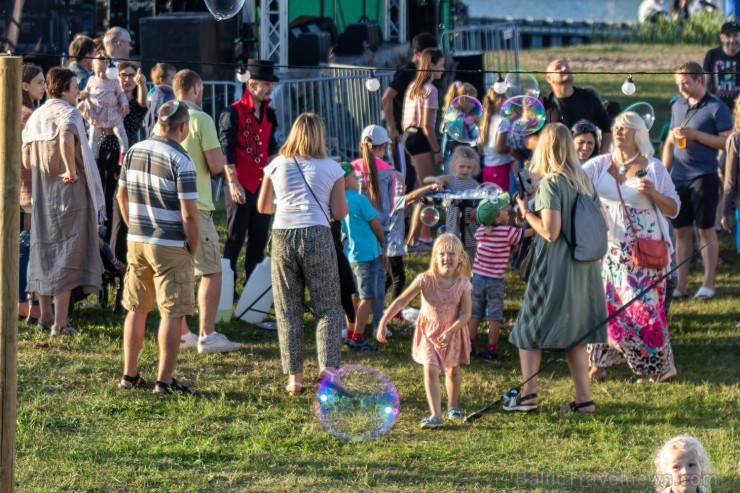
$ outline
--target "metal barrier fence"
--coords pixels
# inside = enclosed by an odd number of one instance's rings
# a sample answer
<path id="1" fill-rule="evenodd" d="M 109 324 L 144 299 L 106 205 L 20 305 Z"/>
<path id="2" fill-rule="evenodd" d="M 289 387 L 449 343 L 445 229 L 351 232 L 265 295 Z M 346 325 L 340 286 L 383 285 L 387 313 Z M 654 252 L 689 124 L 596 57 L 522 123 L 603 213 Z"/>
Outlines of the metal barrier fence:
<path id="1" fill-rule="evenodd" d="M 450 53 L 471 52 L 478 52 L 483 53 L 484 70 L 505 73 L 519 68 L 519 32 L 515 23 L 510 22 L 503 23 L 470 25 L 443 32 L 441 36 L 442 46 L 445 51 Z M 489 86 L 496 82 L 496 74 L 486 73 L 484 79 L 485 86 Z"/>

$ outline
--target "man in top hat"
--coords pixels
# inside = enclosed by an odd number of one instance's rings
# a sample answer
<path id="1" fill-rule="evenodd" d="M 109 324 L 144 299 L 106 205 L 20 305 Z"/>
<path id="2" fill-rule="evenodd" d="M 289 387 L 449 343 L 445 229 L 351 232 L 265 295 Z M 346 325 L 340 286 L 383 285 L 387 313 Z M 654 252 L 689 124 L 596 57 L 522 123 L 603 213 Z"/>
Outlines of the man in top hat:
<path id="1" fill-rule="evenodd" d="M 278 124 L 275 112 L 269 105 L 274 83 L 280 80 L 274 74 L 274 62 L 253 59 L 249 59 L 246 66 L 250 76 L 242 98 L 224 110 L 219 119 L 219 139 L 226 163 L 225 168 L 226 182 L 225 193 L 227 220 L 227 238 L 224 249 L 224 257 L 230 259 L 232 269 L 236 273 L 236 262 L 246 239 L 247 243 L 245 265 L 245 272 L 247 280 L 258 263 L 262 261 L 269 234 L 270 215 L 258 213 L 257 201 L 263 177 L 263 169 L 279 150 L 275 135 Z M 237 296 L 235 287 L 235 302 Z"/>
<path id="2" fill-rule="evenodd" d="M 704 82 L 707 90 L 719 97 L 731 110 L 734 105 L 735 99 L 740 92 L 740 40 L 740 26 L 735 20 L 722 24 L 720 35 L 721 46 L 709 50 L 706 54 L 703 65 L 704 75 Z"/>

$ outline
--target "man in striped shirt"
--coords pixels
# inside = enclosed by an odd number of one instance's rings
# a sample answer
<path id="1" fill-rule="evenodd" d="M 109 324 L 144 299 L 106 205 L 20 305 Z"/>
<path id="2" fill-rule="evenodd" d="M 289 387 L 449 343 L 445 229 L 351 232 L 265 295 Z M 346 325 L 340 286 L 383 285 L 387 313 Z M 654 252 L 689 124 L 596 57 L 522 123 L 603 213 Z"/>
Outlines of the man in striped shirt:
<path id="1" fill-rule="evenodd" d="M 489 329 L 488 344 L 485 351 L 476 354 L 484 359 L 495 360 L 498 356 L 497 349 L 501 321 L 503 317 L 504 285 L 504 275 L 513 245 L 517 245 L 522 235 L 532 236 L 532 230 L 525 231 L 508 225 L 509 219 L 509 195 L 504 193 L 495 201 L 484 200 L 477 206 L 476 217 L 481 226 L 475 232 L 477 247 L 473 268 L 472 313 L 469 328 L 473 351 L 475 346 L 475 336 L 481 319 L 488 321 Z"/>
<path id="2" fill-rule="evenodd" d="M 133 146 L 126 155 L 119 181 L 118 200 L 122 216 L 129 229 L 128 238 L 128 267 L 124 285 L 123 306 L 129 311 L 124 323 L 124 373 L 120 384 L 121 388 L 142 387 L 147 384 L 138 374 L 138 356 L 142 345 L 147 315 L 153 308 L 155 295 L 161 317 L 158 339 L 159 347 L 159 369 L 154 392 L 164 394 L 173 392 L 193 393 L 193 390 L 177 382 L 172 376 L 180 344 L 180 331 L 184 316 L 192 315 L 194 302 L 194 257 L 198 244 L 199 227 L 198 222 L 196 172 L 193 162 L 180 144 L 189 133 L 189 117 L 187 107 L 178 101 L 164 103 L 159 110 L 157 135 Z"/>

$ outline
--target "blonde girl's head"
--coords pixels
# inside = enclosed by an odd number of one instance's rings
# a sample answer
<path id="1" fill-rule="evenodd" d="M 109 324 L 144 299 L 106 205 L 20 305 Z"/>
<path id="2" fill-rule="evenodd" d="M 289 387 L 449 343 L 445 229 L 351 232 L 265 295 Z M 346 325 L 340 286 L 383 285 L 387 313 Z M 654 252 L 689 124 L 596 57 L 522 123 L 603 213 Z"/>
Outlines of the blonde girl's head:
<path id="1" fill-rule="evenodd" d="M 314 158 L 323 159 L 327 157 L 326 132 L 322 118 L 318 115 L 314 113 L 302 113 L 296 119 L 292 127 L 289 135 L 286 141 L 280 150 L 279 154 L 284 157 L 290 159 L 296 157 L 300 157 L 304 159 Z"/>
<path id="2" fill-rule="evenodd" d="M 496 93 L 492 85 L 488 90 L 485 97 L 482 102 L 483 110 L 483 114 L 480 129 L 481 142 L 483 146 L 490 145 L 495 145 L 495 143 L 488 143 L 491 120 L 493 116 L 500 113 L 501 107 L 506 99 L 506 95 Z"/>
<path id="3" fill-rule="evenodd" d="M 454 174 L 457 178 L 464 179 L 475 177 L 480 173 L 480 157 L 476 150 L 467 146 L 458 146 L 452 154 L 451 163 L 451 168 Z"/>
<path id="4" fill-rule="evenodd" d="M 696 491 L 696 486 L 707 486 L 708 476 L 712 471 L 710 460 L 704 447 L 698 439 L 690 435 L 685 434 L 676 436 L 667 441 L 658 451 L 655 458 L 657 491 L 662 491 L 668 487 L 677 486 L 672 491 Z M 688 489 L 681 487 L 681 479 L 685 479 L 683 484 L 692 487 Z"/>
<path id="5" fill-rule="evenodd" d="M 561 123 L 547 124 L 540 133 L 537 146 L 533 154 L 530 167 L 531 173 L 537 182 L 547 179 L 551 179 L 557 176 L 563 176 L 571 186 L 581 193 L 593 195 L 593 185 L 590 179 L 581 168 L 570 130 Z"/>
<path id="6" fill-rule="evenodd" d="M 432 250 L 430 264 L 430 269 L 434 277 L 439 276 L 443 274 L 443 269 L 440 261 L 442 253 L 450 252 L 455 254 L 457 261 L 457 265 L 453 268 L 452 276 L 455 280 L 464 275 L 468 277 L 472 276 L 470 261 L 461 241 L 455 234 L 440 234 L 435 241 Z"/>
<path id="7" fill-rule="evenodd" d="M 457 97 L 463 95 L 477 98 L 477 89 L 472 84 L 457 80 L 451 83 L 445 95 L 443 109 L 447 109 L 452 101 Z"/>
<path id="8" fill-rule="evenodd" d="M 430 48 L 423 51 L 419 58 L 419 63 L 417 69 L 417 74 L 415 79 L 409 88 L 409 95 L 412 100 L 417 99 L 422 96 L 423 86 L 427 83 L 435 79 L 440 78 L 443 73 L 444 55 L 442 51 L 435 48 Z"/>

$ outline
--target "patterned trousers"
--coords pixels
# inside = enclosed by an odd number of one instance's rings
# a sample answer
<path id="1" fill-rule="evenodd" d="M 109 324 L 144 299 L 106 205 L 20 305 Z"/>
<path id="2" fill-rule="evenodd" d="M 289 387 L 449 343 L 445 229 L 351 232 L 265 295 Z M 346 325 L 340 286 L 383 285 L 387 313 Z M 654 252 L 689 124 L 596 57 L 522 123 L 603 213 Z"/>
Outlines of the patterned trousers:
<path id="1" fill-rule="evenodd" d="M 309 290 L 313 312 L 316 323 L 316 340 L 318 361 L 321 369 L 339 367 L 341 348 L 342 309 L 341 305 L 336 253 L 330 230 L 323 226 L 313 226 L 307 228 L 272 231 L 271 256 L 271 274 L 283 373 L 288 374 L 302 373 L 303 369 L 304 351 L 304 325 L 305 287 Z"/>

